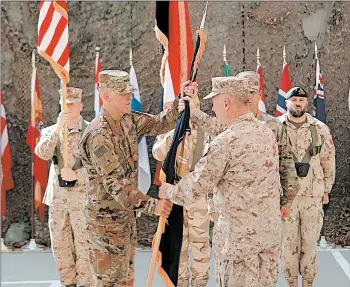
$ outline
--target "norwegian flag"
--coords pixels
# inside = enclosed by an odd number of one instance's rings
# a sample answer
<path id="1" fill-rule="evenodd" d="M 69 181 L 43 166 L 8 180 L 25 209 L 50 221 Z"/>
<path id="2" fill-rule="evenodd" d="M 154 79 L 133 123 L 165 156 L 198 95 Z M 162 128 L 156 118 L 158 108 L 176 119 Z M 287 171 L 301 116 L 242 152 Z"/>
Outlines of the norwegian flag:
<path id="1" fill-rule="evenodd" d="M 69 81 L 69 58 L 70 48 L 68 40 L 68 6 L 67 1 L 41 1 L 40 6 L 40 11 L 38 25 L 38 53 L 48 61 L 49 61 L 59 78 L 61 78 L 63 82 L 67 84 Z"/>
<path id="2" fill-rule="evenodd" d="M 260 86 L 261 96 L 259 102 L 259 110 L 266 113 L 266 102 L 264 92 L 264 85 L 262 71 L 262 67 L 260 61 L 257 65 L 257 70 L 255 71 L 259 74 L 260 78 Z"/>
<path id="3" fill-rule="evenodd" d="M 99 79 L 99 74 L 101 71 L 101 64 L 98 50 L 96 48 L 96 52 L 95 69 L 95 85 L 94 104 L 94 113 L 96 117 L 99 113 L 102 105 L 102 101 L 99 94 L 99 89 L 98 85 Z"/>
<path id="4" fill-rule="evenodd" d="M 32 154 L 32 166 L 33 188 L 35 205 L 35 209 L 39 209 L 39 216 L 42 221 L 44 220 L 44 204 L 42 203 L 42 199 L 47 186 L 48 178 L 48 170 L 47 161 L 43 160 L 36 155 L 34 151 L 36 145 L 40 137 L 41 130 L 43 127 L 43 120 L 42 105 L 39 86 L 36 69 L 34 66 L 32 74 L 31 99 L 32 110 L 31 111 L 31 121 L 28 128 L 26 143 L 30 146 Z"/>
<path id="5" fill-rule="evenodd" d="M 289 65 L 285 62 L 284 61 L 282 73 L 280 81 L 280 86 L 278 95 L 277 100 L 276 112 L 275 116 L 277 117 L 282 115 L 287 112 L 285 101 L 286 94 L 292 87 L 289 71 L 288 66 Z"/>
<path id="6" fill-rule="evenodd" d="M 323 78 L 320 69 L 319 61 L 317 58 L 316 65 L 316 75 L 314 91 L 314 98 L 313 102 L 314 106 L 313 113 L 314 117 L 323 122 L 324 123 L 326 123 L 326 117 L 325 102 L 325 98 L 323 82 Z"/>
<path id="7" fill-rule="evenodd" d="M 1 193 L 1 216 L 6 215 L 6 191 L 14 188 L 14 184 L 11 170 L 12 168 L 12 161 L 8 135 L 7 128 L 5 110 L 4 101 L 2 91 L 1 94 L 1 100 L 0 113 L 1 125 L 0 134 L 1 146 L 0 144 L 1 150 L 1 161 L 3 176 L 2 180 Z"/>

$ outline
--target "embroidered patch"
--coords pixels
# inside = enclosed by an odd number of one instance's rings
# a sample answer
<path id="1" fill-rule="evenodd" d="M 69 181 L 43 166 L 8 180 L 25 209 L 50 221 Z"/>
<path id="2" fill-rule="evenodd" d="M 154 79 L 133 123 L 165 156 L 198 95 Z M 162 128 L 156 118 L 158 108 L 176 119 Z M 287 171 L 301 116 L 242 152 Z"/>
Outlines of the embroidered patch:
<path id="1" fill-rule="evenodd" d="M 99 158 L 102 156 L 108 151 L 106 147 L 104 146 L 100 146 L 99 148 L 94 151 L 95 156 Z"/>

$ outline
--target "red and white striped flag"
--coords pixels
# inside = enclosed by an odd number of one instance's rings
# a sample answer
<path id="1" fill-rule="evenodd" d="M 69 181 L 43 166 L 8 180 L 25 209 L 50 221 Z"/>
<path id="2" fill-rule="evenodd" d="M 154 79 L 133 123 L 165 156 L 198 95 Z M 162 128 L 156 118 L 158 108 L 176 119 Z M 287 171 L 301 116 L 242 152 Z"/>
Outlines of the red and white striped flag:
<path id="1" fill-rule="evenodd" d="M 47 186 L 48 178 L 48 170 L 47 161 L 43 160 L 37 156 L 34 152 L 35 147 L 40 137 L 41 130 L 43 127 L 43 118 L 42 105 L 39 86 L 36 69 L 34 66 L 32 75 L 31 98 L 32 111 L 31 114 L 31 121 L 28 128 L 26 143 L 31 147 L 32 157 L 33 155 L 32 168 L 33 184 L 35 205 L 35 209 L 39 209 L 39 216 L 42 221 L 44 220 L 44 205 L 42 202 L 43 196 Z"/>
<path id="2" fill-rule="evenodd" d="M 69 81 L 69 57 L 70 49 L 68 39 L 68 6 L 67 1 L 41 1 L 40 6 L 40 10 L 38 26 L 38 53 L 43 57 L 50 62 L 55 72 L 62 81 L 67 84 Z"/>
<path id="3" fill-rule="evenodd" d="M 2 180 L 1 193 L 1 216 L 4 216 L 6 213 L 6 191 L 14 188 L 14 186 L 11 169 L 12 167 L 12 161 L 8 135 L 7 128 L 5 110 L 4 101 L 2 91 L 1 93 L 1 101 L 0 112 L 1 124 L 0 137 L 1 143 L 0 148 L 1 146 L 1 161 L 3 176 Z"/>
<path id="4" fill-rule="evenodd" d="M 100 49 L 96 48 L 96 52 L 95 69 L 95 86 L 94 105 L 94 113 L 96 117 L 99 114 L 101 106 L 102 106 L 102 101 L 99 94 L 98 81 L 99 83 L 99 74 L 101 71 L 101 64 L 99 54 L 99 50 Z"/>
<path id="5" fill-rule="evenodd" d="M 259 110 L 266 113 L 266 102 L 264 92 L 264 85 L 262 71 L 262 67 L 260 62 L 258 62 L 257 67 L 257 71 L 256 71 L 260 76 L 260 91 L 262 92 L 261 95 L 259 102 Z"/>

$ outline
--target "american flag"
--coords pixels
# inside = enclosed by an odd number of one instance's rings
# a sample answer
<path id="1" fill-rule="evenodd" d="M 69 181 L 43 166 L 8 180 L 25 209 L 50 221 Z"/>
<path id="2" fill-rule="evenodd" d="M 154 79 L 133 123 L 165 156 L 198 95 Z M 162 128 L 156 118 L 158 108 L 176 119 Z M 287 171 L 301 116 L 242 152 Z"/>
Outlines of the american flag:
<path id="1" fill-rule="evenodd" d="M 314 98 L 313 102 L 314 106 L 313 113 L 314 117 L 323 122 L 324 123 L 326 123 L 325 99 L 325 97 L 323 83 L 323 78 L 320 69 L 319 61 L 317 58 L 316 65 L 316 75 L 314 91 Z"/>
<path id="2" fill-rule="evenodd" d="M 280 81 L 280 86 L 277 99 L 276 113 L 275 116 L 277 117 L 282 115 L 287 112 L 286 111 L 286 107 L 285 100 L 286 94 L 292 87 L 289 71 L 288 66 L 289 65 L 285 62 L 284 61 L 282 73 Z"/>
<path id="3" fill-rule="evenodd" d="M 5 110 L 4 101 L 2 91 L 1 94 L 0 117 L 1 122 L 0 127 L 1 127 L 0 132 L 0 139 L 1 161 L 3 176 L 2 180 L 1 193 L 1 216 L 4 216 L 6 213 L 6 191 L 14 188 L 14 186 L 11 169 L 12 167 L 12 161 L 8 135 L 7 128 Z"/>
<path id="4" fill-rule="evenodd" d="M 69 57 L 70 49 L 68 39 L 68 6 L 67 1 L 41 1 L 40 6 L 40 10 L 38 26 L 38 53 L 47 60 L 49 61 L 59 78 L 61 78 L 63 82 L 67 84 L 69 81 Z"/>
<path id="5" fill-rule="evenodd" d="M 94 103 L 94 115 L 96 116 L 99 114 L 101 106 L 102 106 L 102 101 L 99 94 L 98 81 L 99 83 L 99 74 L 101 71 L 101 64 L 99 54 L 99 48 L 96 48 L 96 52 L 95 69 L 95 84 Z"/>

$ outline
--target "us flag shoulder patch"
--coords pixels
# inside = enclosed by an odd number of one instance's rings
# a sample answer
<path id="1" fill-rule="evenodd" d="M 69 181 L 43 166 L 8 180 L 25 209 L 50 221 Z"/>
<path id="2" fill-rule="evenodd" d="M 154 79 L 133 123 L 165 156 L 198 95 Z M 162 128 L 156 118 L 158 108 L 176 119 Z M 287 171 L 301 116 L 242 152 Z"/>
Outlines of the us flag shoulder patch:
<path id="1" fill-rule="evenodd" d="M 94 151 L 95 156 L 99 158 L 105 154 L 108 150 L 107 149 L 103 144 L 102 146 L 101 146 Z"/>

